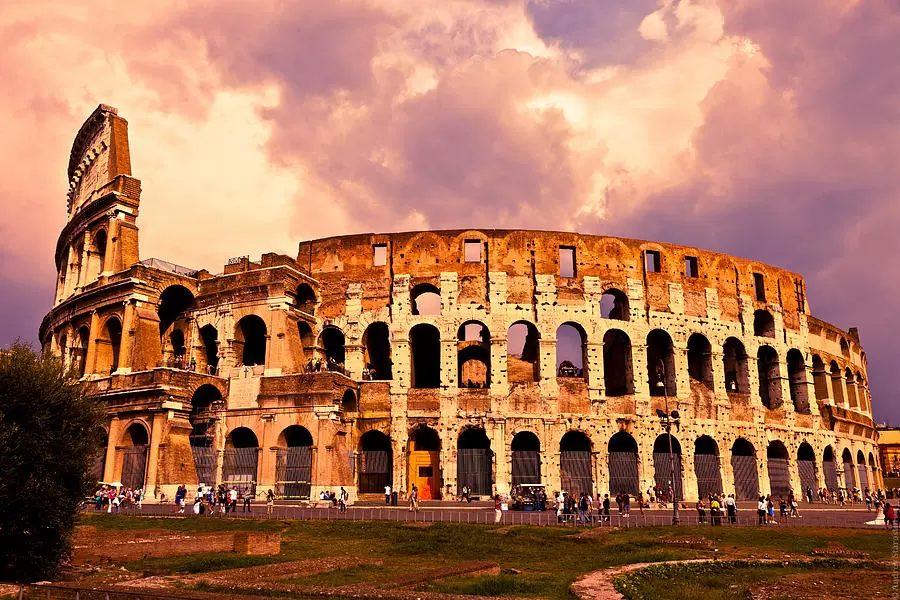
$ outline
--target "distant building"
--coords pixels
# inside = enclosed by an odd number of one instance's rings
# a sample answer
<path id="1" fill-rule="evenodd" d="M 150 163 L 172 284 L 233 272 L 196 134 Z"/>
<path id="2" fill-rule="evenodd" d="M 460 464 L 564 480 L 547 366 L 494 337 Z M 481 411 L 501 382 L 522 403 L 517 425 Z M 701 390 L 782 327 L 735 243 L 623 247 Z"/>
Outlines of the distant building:
<path id="1" fill-rule="evenodd" d="M 354 495 L 420 487 L 422 497 L 455 494 L 466 484 L 478 496 L 532 482 L 572 492 L 631 493 L 674 485 L 680 498 L 692 499 L 710 492 L 736 492 L 740 499 L 810 489 L 882 486 L 865 355 L 855 329 L 844 331 L 810 315 L 803 277 L 779 268 L 722 254 L 671 244 L 562 232 L 481 229 L 350 235 L 300 242 L 296 256 L 264 254 L 259 261 L 236 257 L 217 275 L 139 256 L 137 223 L 142 186 L 131 174 L 127 124 L 112 107 L 100 106 L 78 131 L 69 162 L 68 220 L 56 244 L 57 286 L 55 302 L 39 329 L 43 345 L 82 373 L 92 393 L 106 403 L 105 451 L 96 460 L 97 477 L 172 496 L 179 483 L 271 488 L 280 496 L 305 498 L 343 486 Z M 667 410 L 681 413 L 669 444 L 658 414 Z"/>
<path id="2" fill-rule="evenodd" d="M 880 462 L 882 466 L 884 477 L 889 477 L 900 478 L 900 427 L 896 427 L 878 426 L 878 443 L 880 455 Z"/>

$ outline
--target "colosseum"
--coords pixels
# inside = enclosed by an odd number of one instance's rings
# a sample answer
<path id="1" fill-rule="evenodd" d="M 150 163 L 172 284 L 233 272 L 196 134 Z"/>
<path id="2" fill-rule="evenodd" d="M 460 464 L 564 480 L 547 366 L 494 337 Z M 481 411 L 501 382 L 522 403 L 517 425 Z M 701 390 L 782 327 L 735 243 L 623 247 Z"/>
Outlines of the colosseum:
<path id="1" fill-rule="evenodd" d="M 132 176 L 127 123 L 112 107 L 100 105 L 77 132 L 69 160 L 68 220 L 56 244 L 57 286 L 54 305 L 39 327 L 43 350 L 61 356 L 106 406 L 105 449 L 95 460 L 96 477 L 146 489 L 148 499 L 171 497 L 177 486 L 221 483 L 303 500 L 343 486 L 354 498 L 417 486 L 423 498 L 449 498 L 467 484 L 476 496 L 507 491 L 521 483 L 541 483 L 551 490 L 634 493 L 673 481 L 681 499 L 721 490 L 747 500 L 761 493 L 882 486 L 864 355 L 856 329 L 843 330 L 811 316 L 803 277 L 779 268 L 715 252 L 670 244 L 564 232 L 479 229 L 350 235 L 300 242 L 296 257 L 274 253 L 230 259 L 218 275 L 139 255 L 140 181 Z"/>

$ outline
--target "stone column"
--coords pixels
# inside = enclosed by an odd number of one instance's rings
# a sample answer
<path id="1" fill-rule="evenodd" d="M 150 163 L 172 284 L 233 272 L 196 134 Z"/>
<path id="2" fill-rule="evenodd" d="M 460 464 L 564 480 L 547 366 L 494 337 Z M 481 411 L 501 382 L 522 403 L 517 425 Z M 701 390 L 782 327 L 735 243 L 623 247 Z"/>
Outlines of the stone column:
<path id="1" fill-rule="evenodd" d="M 149 497 L 155 495 L 159 463 L 159 452 L 162 435 L 166 420 L 166 413 L 159 412 L 152 415 L 149 451 L 147 459 L 147 466 L 145 488 L 145 495 Z"/>
<path id="2" fill-rule="evenodd" d="M 796 411 L 791 396 L 790 377 L 789 379 L 787 364 L 783 356 L 779 356 L 778 368 L 779 376 L 779 380 L 782 398 L 782 403 L 786 416 L 791 416 Z"/>
<path id="3" fill-rule="evenodd" d="M 440 343 L 441 347 L 441 377 L 440 386 L 442 390 L 448 390 L 455 394 L 458 387 L 457 342 L 456 338 L 450 339 L 441 339 Z"/>
<path id="4" fill-rule="evenodd" d="M 99 315 L 95 309 L 91 314 L 90 331 L 88 342 L 88 349 L 85 364 L 86 362 L 85 373 L 86 375 L 95 373 L 95 365 L 97 349 L 97 340 L 99 335 L 100 323 Z"/>
<path id="5" fill-rule="evenodd" d="M 682 443 L 680 439 L 682 452 L 681 457 L 682 476 L 683 500 L 692 499 L 696 499 L 698 492 L 698 484 L 697 477 L 694 466 L 694 448 L 693 443 Z M 695 439 L 696 436 L 689 436 Z M 684 441 L 687 441 L 687 436 Z"/>
<path id="6" fill-rule="evenodd" d="M 491 393 L 493 396 L 506 397 L 509 393 L 509 385 L 508 380 L 506 339 L 492 336 L 490 346 L 490 357 Z"/>
<path id="7" fill-rule="evenodd" d="M 495 464 L 494 467 L 494 486 L 496 493 L 509 493 L 511 490 L 510 450 L 506 442 L 506 425 L 504 420 L 500 419 L 495 419 L 491 424 L 489 438 L 491 442 L 491 448 L 494 453 Z"/>
<path id="8" fill-rule="evenodd" d="M 545 339 L 542 337 L 539 342 L 540 375 L 541 379 L 540 383 L 541 395 L 554 397 L 558 396 L 559 389 L 556 379 L 556 339 Z"/>
<path id="9" fill-rule="evenodd" d="M 587 382 L 589 390 L 597 393 L 591 393 L 592 401 L 597 395 L 597 399 L 604 394 L 604 368 L 603 345 L 603 341 L 589 341 L 586 345 L 586 350 L 587 364 L 583 365 L 587 375 Z"/>
<path id="10" fill-rule="evenodd" d="M 132 371 L 132 355 L 134 347 L 135 325 L 136 309 L 134 301 L 125 301 L 123 323 L 118 362 L 116 369 L 117 372 L 128 373 Z"/>
<path id="11" fill-rule="evenodd" d="M 262 429 L 260 443 L 260 453 L 257 476 L 258 488 L 274 488 L 276 477 L 277 443 L 277 434 L 275 431 L 275 416 L 272 414 L 263 414 L 261 418 Z"/>
<path id="12" fill-rule="evenodd" d="M 759 482 L 760 495 L 765 496 L 771 494 L 771 490 L 768 472 L 768 466 L 766 448 L 757 448 L 757 471 Z"/>
<path id="13" fill-rule="evenodd" d="M 108 439 L 104 469 L 103 480 L 107 482 L 112 482 L 115 475 L 116 450 L 117 442 L 121 435 L 120 430 L 120 422 L 119 417 L 113 416 L 110 421 Z"/>

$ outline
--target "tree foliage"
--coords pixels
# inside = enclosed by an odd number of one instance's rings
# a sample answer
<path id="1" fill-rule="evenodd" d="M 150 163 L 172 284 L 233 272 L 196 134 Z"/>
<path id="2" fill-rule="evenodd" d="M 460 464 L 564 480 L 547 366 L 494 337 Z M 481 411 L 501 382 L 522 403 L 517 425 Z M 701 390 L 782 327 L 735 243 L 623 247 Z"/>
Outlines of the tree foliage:
<path id="1" fill-rule="evenodd" d="M 9 350 L 0 350 L 0 581 L 34 581 L 55 576 L 61 561 L 67 557 L 79 504 L 95 482 L 89 474 L 91 461 L 99 449 L 95 433 L 103 421 L 103 408 L 98 402 L 86 396 L 84 388 L 74 377 L 66 373 L 60 361 L 54 357 L 39 358 L 28 344 L 17 341 Z"/>

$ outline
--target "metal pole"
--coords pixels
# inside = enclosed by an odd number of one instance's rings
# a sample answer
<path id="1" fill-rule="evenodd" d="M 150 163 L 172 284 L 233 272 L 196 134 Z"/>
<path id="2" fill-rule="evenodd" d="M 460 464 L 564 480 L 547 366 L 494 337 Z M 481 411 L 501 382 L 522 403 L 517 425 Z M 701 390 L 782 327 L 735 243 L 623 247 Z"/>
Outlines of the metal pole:
<path id="1" fill-rule="evenodd" d="M 678 506 L 677 489 L 675 475 L 675 469 L 671 431 L 671 418 L 668 403 L 665 366 L 664 361 L 660 359 L 665 407 L 665 429 L 667 434 L 668 448 L 670 463 L 670 480 L 672 488 L 673 513 L 672 520 L 672 525 L 678 525 L 680 520 Z"/>

